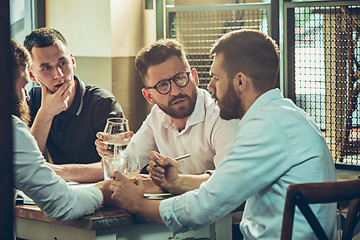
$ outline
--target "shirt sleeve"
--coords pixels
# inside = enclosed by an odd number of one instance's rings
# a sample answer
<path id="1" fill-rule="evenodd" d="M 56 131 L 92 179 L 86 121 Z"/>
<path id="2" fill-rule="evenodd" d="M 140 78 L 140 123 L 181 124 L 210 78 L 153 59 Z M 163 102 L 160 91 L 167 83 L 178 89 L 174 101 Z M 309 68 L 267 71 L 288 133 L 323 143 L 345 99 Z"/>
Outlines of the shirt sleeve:
<path id="1" fill-rule="evenodd" d="M 78 218 L 84 215 L 90 214 L 102 204 L 103 200 L 102 192 L 96 187 L 79 188 L 75 189 L 70 188 L 63 179 L 62 179 L 46 165 L 45 160 L 37 145 L 36 141 L 29 131 L 26 125 L 19 119 L 13 116 L 14 154 L 14 182 L 15 188 L 21 190 L 33 200 L 43 211 L 49 217 L 59 221 L 70 221 Z"/>
<path id="2" fill-rule="evenodd" d="M 265 119 L 252 119 L 247 125 L 240 130 L 223 162 L 217 167 L 214 174 L 196 190 L 188 192 L 182 195 L 169 199 L 165 200 L 160 204 L 159 211 L 163 221 L 169 229 L 176 233 L 186 231 L 190 229 L 198 229 L 203 226 L 210 224 L 220 219 L 238 207 L 249 197 L 270 184 L 277 178 L 282 175 L 287 167 L 280 164 L 286 162 L 287 156 L 283 148 L 287 146 L 285 138 L 279 137 L 275 137 L 281 135 L 282 130 L 275 124 Z M 278 138 L 278 142 L 273 140 Z"/>
<path id="3" fill-rule="evenodd" d="M 145 120 L 138 131 L 136 133 L 132 138 L 131 140 L 136 146 L 137 151 L 140 159 L 141 169 L 145 167 L 148 163 L 150 159 L 148 155 L 150 151 L 158 151 L 157 145 L 156 145 L 154 136 L 154 132 L 150 122 L 150 114 Z"/>

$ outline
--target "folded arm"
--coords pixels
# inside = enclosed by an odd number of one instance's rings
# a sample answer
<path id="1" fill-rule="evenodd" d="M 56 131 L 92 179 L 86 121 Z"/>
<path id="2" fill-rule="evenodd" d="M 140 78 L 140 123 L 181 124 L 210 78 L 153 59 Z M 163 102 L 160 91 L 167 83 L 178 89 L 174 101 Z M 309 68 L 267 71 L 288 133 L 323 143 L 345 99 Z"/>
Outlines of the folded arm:
<path id="1" fill-rule="evenodd" d="M 82 182 L 96 182 L 100 181 L 104 179 L 104 176 L 101 164 L 101 162 L 96 162 L 98 163 L 84 164 L 53 164 L 47 163 L 47 164 L 54 172 L 65 180 L 67 181 Z"/>

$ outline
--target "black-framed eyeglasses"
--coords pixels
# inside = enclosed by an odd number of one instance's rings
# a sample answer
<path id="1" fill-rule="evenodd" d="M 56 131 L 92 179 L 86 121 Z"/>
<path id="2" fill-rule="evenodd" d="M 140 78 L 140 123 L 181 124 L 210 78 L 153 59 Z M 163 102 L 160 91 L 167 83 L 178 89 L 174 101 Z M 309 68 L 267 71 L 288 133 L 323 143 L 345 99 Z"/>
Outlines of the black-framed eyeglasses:
<path id="1" fill-rule="evenodd" d="M 150 87 L 145 87 L 145 89 L 156 89 L 160 94 L 164 95 L 170 92 L 171 90 L 171 80 L 179 87 L 183 88 L 184 87 L 189 83 L 190 75 L 190 71 L 183 71 L 185 72 L 180 72 L 170 78 L 161 80 L 154 86 Z"/>

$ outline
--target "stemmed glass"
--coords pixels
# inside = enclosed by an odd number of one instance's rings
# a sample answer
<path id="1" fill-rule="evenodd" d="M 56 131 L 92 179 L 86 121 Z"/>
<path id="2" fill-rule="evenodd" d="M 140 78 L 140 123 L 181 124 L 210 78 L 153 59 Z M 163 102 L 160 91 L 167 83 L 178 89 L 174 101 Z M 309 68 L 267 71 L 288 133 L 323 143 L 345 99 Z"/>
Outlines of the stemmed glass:
<path id="1" fill-rule="evenodd" d="M 107 121 L 104 131 L 104 133 L 110 134 L 113 135 L 115 134 L 128 132 L 129 130 L 128 120 L 124 118 L 108 118 Z M 117 145 L 122 146 L 123 149 L 125 149 L 130 140 L 130 138 L 126 138 L 121 141 L 113 141 L 115 140 L 104 141 L 104 143 L 108 144 L 108 146 L 109 150 L 114 151 L 114 145 Z"/>
<path id="2" fill-rule="evenodd" d="M 129 130 L 128 120 L 124 118 L 119 118 L 113 117 L 115 118 L 108 118 L 107 121 L 106 125 L 103 132 L 112 135 L 128 132 Z M 114 145 L 118 146 L 119 150 L 124 150 L 128 144 L 130 140 L 130 138 L 122 139 L 121 141 L 110 138 L 110 140 L 103 142 L 108 145 L 108 149 L 112 151 L 114 151 Z M 109 156 L 105 156 L 102 158 L 102 162 L 104 173 L 104 179 L 106 180 L 110 178 L 112 174 L 113 173 L 106 170 L 110 167 L 106 166 L 112 163 L 114 159 L 114 155 L 107 155 Z"/>

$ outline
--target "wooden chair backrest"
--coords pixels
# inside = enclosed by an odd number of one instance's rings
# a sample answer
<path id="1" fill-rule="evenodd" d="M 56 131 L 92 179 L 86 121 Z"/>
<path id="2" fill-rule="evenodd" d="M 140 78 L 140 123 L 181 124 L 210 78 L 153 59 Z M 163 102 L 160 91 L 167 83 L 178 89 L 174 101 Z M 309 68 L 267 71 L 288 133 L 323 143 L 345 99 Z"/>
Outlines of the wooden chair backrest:
<path id="1" fill-rule="evenodd" d="M 288 188 L 285 203 L 283 218 L 281 238 L 283 240 L 287 240 L 292 239 L 293 225 L 295 209 L 296 205 L 308 221 L 314 232 L 319 239 L 328 239 L 322 227 L 314 214 L 308 204 L 315 204 L 341 202 L 350 201 L 347 216 L 343 230 L 342 240 L 352 239 L 354 229 L 359 220 L 360 196 L 360 179 L 338 182 L 309 183 L 290 185 Z"/>

